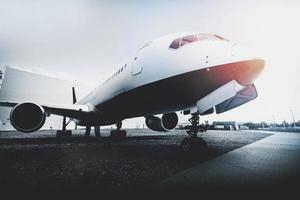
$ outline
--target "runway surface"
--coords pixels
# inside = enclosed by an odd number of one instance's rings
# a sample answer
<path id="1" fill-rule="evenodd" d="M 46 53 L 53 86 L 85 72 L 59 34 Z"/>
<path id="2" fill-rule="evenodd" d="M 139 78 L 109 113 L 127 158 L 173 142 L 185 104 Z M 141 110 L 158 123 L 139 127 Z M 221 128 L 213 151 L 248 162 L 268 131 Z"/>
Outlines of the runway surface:
<path id="1" fill-rule="evenodd" d="M 280 132 L 238 149 L 232 151 L 223 155 L 200 164 L 194 167 L 179 173 L 163 181 L 160 186 L 165 189 L 167 188 L 174 190 L 175 188 L 191 190 L 213 190 L 217 188 L 229 191 L 253 191 L 259 191 L 272 196 L 275 194 L 284 194 L 286 198 L 291 197 L 291 193 L 298 193 L 300 182 L 300 133 L 295 133 Z"/>
<path id="2" fill-rule="evenodd" d="M 220 188 L 229 184 L 246 185 L 267 184 L 271 181 L 278 180 L 274 174 L 280 174 L 279 185 L 284 178 L 299 175 L 298 161 L 298 146 L 300 142 L 297 135 L 291 135 L 287 133 L 276 134 L 263 132 L 237 131 L 209 131 L 202 136 L 208 143 L 209 151 L 206 155 L 188 156 L 180 152 L 179 146 L 182 139 L 186 137 L 185 130 L 176 130 L 166 134 L 154 132 L 149 130 L 140 130 L 130 129 L 128 133 L 128 138 L 118 142 L 110 141 L 106 136 L 100 139 L 94 138 L 86 139 L 82 137 L 83 131 L 77 131 L 72 139 L 64 140 L 55 139 L 53 131 L 42 131 L 27 135 L 17 132 L 0 132 L 0 192 L 7 191 L 28 191 L 59 192 L 64 191 L 100 192 L 109 191 L 116 192 L 152 189 L 162 185 L 167 189 L 179 187 L 183 188 L 187 187 L 199 190 Z M 102 135 L 107 136 L 110 130 L 102 130 Z M 266 182 L 266 178 L 271 180 Z"/>

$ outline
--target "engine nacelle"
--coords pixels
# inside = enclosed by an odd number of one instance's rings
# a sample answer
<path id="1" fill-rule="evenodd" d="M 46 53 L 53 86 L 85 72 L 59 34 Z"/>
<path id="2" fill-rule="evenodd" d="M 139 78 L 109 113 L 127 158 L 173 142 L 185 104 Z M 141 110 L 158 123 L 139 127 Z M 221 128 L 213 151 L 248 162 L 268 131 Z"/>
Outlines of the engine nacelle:
<path id="1" fill-rule="evenodd" d="M 44 125 L 46 117 L 46 114 L 43 108 L 39 105 L 34 103 L 28 102 L 24 103 L 22 103 L 17 105 L 11 110 L 10 117 L 10 121 L 13 127 L 17 130 L 26 133 L 30 133 L 38 130 Z"/>
<path id="2" fill-rule="evenodd" d="M 178 117 L 176 113 L 166 113 L 168 114 L 163 114 L 161 118 L 160 118 L 156 116 L 152 116 L 146 117 L 146 119 L 145 121 L 148 128 L 155 131 L 165 132 L 169 131 L 173 129 L 177 126 L 178 122 Z"/>

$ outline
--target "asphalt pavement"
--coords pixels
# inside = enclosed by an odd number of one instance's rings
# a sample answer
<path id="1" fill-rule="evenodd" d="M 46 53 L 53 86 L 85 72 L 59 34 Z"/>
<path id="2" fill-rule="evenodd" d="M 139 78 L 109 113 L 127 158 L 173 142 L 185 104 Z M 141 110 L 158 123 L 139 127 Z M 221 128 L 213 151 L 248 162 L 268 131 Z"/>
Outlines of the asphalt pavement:
<path id="1" fill-rule="evenodd" d="M 244 155 L 237 157 L 240 162 L 247 154 L 251 155 L 265 146 L 257 146 L 259 142 L 272 137 L 272 133 L 241 131 L 209 131 L 201 136 L 208 143 L 209 151 L 204 155 L 188 156 L 180 151 L 180 142 L 187 136 L 184 130 L 175 130 L 168 133 L 159 133 L 145 129 L 129 129 L 127 139 L 120 141 L 112 141 L 108 138 L 109 130 L 102 130 L 103 137 L 99 139 L 94 137 L 87 139 L 83 137 L 84 130 L 74 131 L 74 137 L 70 139 L 56 139 L 54 131 L 42 131 L 25 135 L 19 132 L 0 132 L 0 193 L 11 191 L 60 193 L 61 192 L 110 192 L 145 191 L 153 189 L 162 184 L 167 188 L 171 185 L 178 185 L 194 188 L 199 185 L 194 175 L 190 178 L 190 182 L 182 182 L 181 173 L 193 174 L 189 170 L 193 170 L 208 174 L 198 176 L 205 178 L 200 181 L 211 179 L 211 185 L 223 184 L 217 176 L 228 177 L 242 176 L 249 177 L 237 170 L 237 165 L 232 172 L 228 163 L 235 161 L 226 159 L 217 163 L 220 171 L 213 171 L 216 166 L 211 168 L 212 164 L 206 164 L 227 155 L 237 155 L 236 151 L 248 151 Z M 254 157 L 247 163 L 249 167 L 258 166 L 259 157 Z M 270 162 L 274 165 L 271 159 L 264 162 Z M 251 165 L 253 159 L 257 161 Z M 286 154 L 280 154 L 283 158 Z M 287 159 L 293 158 L 287 155 Z M 236 173 L 231 174 L 234 170 Z"/>

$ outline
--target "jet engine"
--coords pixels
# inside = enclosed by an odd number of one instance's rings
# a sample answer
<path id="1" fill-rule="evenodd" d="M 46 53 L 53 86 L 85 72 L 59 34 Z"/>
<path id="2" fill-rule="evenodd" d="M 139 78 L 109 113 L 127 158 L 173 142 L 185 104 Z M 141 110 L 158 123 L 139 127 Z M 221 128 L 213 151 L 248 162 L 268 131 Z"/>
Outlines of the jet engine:
<path id="1" fill-rule="evenodd" d="M 178 122 L 178 117 L 176 113 L 166 113 L 168 114 L 163 114 L 161 118 L 156 116 L 152 116 L 146 117 L 146 119 L 145 121 L 148 128 L 154 131 L 166 132 L 171 130 L 175 128 L 177 126 Z"/>
<path id="2" fill-rule="evenodd" d="M 28 102 L 24 103 L 22 103 L 15 106 L 11 111 L 10 115 L 10 119 L 11 123 L 16 130 L 26 133 L 30 133 L 38 130 L 44 125 L 46 117 L 46 114 L 43 108 L 39 105 L 34 103 Z"/>

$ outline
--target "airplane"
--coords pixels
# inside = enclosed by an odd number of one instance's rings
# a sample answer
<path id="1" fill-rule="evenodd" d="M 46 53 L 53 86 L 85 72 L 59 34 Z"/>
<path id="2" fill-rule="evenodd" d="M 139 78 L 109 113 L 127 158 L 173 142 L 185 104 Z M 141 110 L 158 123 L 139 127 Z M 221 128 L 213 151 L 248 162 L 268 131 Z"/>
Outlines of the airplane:
<path id="1" fill-rule="evenodd" d="M 216 34 L 192 32 L 183 32 L 163 36 L 148 43 L 138 50 L 133 59 L 121 67 L 101 84 L 94 88 L 89 94 L 77 102 L 74 86 L 72 90 L 73 96 L 73 104 L 67 105 L 44 105 L 34 102 L 16 102 L 4 101 L 0 102 L 0 106 L 11 107 L 10 119 L 11 123 L 16 130 L 26 133 L 30 133 L 39 130 L 45 122 L 46 118 L 52 114 L 62 116 L 63 120 L 62 130 L 57 130 L 57 136 L 70 135 L 72 131 L 66 130 L 66 126 L 71 120 L 77 125 L 86 127 L 85 136 L 89 137 L 92 127 L 94 127 L 96 137 L 100 137 L 100 126 L 116 124 L 117 128 L 111 131 L 111 137 L 122 138 L 126 136 L 126 131 L 122 130 L 122 121 L 129 118 L 140 117 L 145 117 L 145 123 L 150 130 L 166 132 L 175 128 L 178 123 L 178 116 L 176 112 L 180 111 L 185 115 L 190 114 L 191 129 L 187 131 L 188 135 L 181 143 L 181 149 L 185 152 L 192 152 L 196 149 L 203 149 L 207 147 L 206 142 L 197 135 L 205 130 L 199 123 L 200 116 L 215 113 L 219 114 L 240 106 L 256 98 L 257 91 L 253 83 L 264 67 L 265 61 L 242 47 Z M 66 123 L 66 117 L 71 119 Z"/>

